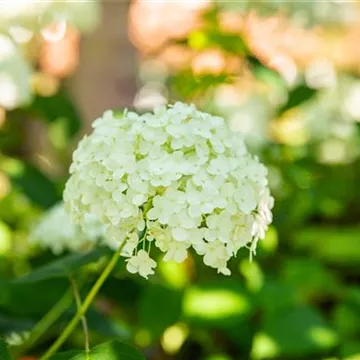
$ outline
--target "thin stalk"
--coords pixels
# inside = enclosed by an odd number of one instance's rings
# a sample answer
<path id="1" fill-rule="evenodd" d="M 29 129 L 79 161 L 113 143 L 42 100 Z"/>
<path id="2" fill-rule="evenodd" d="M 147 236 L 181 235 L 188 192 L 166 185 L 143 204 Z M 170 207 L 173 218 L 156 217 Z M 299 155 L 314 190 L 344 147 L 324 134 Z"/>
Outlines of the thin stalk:
<path id="1" fill-rule="evenodd" d="M 85 314 L 81 319 L 83 329 L 84 333 L 84 342 L 86 355 L 87 357 L 90 352 L 90 348 L 89 333 L 88 326 Z M 81 307 L 81 299 L 78 287 L 76 281 L 73 276 L 70 275 L 69 278 L 72 288 L 76 304 L 78 311 Z"/>
<path id="2" fill-rule="evenodd" d="M 122 250 L 125 245 L 126 241 L 124 241 L 119 247 L 105 268 L 85 299 L 83 303 L 80 308 L 70 322 L 62 332 L 57 340 L 53 344 L 49 349 L 39 360 L 46 360 L 50 358 L 63 344 L 67 339 L 76 327 L 90 306 L 101 287 L 110 274 L 114 268 L 120 256 Z"/>

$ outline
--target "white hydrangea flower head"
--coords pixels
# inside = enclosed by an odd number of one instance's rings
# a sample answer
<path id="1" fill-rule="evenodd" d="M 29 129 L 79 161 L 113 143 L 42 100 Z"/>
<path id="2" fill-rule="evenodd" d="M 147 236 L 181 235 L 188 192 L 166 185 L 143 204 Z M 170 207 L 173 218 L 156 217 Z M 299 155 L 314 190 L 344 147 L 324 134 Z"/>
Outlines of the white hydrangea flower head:
<path id="1" fill-rule="evenodd" d="M 93 215 L 87 214 L 84 218 L 84 231 L 80 226 L 73 223 L 70 215 L 65 210 L 63 203 L 59 203 L 45 213 L 31 233 L 29 239 L 30 243 L 52 251 L 56 256 L 67 250 L 73 252 L 77 252 L 83 250 L 87 250 L 97 244 L 104 234 L 104 227 Z"/>
<path id="2" fill-rule="evenodd" d="M 152 274 L 156 263 L 149 257 L 151 244 L 164 253 L 164 260 L 185 261 L 190 249 L 202 256 L 205 264 L 226 275 L 230 274 L 227 263 L 243 246 L 255 251 L 257 241 L 265 236 L 266 229 L 272 220 L 271 210 L 273 202 L 268 186 L 266 167 L 248 152 L 240 135 L 231 131 L 224 119 L 197 110 L 195 106 L 178 102 L 171 106 L 157 106 L 153 113 L 140 114 L 125 111 L 122 116 L 115 116 L 112 111 L 108 111 L 93 123 L 94 132 L 82 140 L 74 154 L 69 177 L 64 194 L 65 204 L 74 221 L 82 225 L 89 214 L 96 216 L 107 227 L 107 243 L 114 248 L 126 241 L 122 255 L 128 258 L 127 269 L 132 273 L 136 272 L 145 277 Z"/>

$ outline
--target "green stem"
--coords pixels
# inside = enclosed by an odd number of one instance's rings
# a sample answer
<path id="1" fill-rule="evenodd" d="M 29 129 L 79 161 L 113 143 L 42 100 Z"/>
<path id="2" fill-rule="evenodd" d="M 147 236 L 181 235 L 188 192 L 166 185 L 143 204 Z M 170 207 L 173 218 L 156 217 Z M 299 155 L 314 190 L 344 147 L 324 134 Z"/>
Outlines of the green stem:
<path id="1" fill-rule="evenodd" d="M 72 295 L 71 289 L 69 289 L 60 299 L 55 305 L 35 326 L 31 332 L 29 337 L 19 350 L 15 351 L 17 356 L 18 356 L 27 351 L 35 345 L 38 341 L 46 332 L 60 317 L 70 306 L 73 300 Z"/>
<path id="2" fill-rule="evenodd" d="M 89 333 L 88 326 L 85 314 L 81 319 L 82 325 L 83 326 L 84 336 L 85 350 L 87 358 L 88 358 L 88 354 L 90 353 L 90 348 Z M 78 311 L 81 307 L 81 299 L 79 290 L 76 281 L 74 277 L 70 275 L 69 278 L 70 282 L 72 286 L 74 296 L 76 303 L 77 309 Z"/>
<path id="3" fill-rule="evenodd" d="M 39 360 L 46 360 L 50 358 L 63 344 L 67 339 L 76 327 L 90 306 L 101 287 L 110 274 L 114 268 L 120 256 L 122 250 L 125 245 L 126 241 L 124 241 L 119 247 L 105 268 L 85 299 L 82 305 L 78 310 L 76 314 L 57 339 L 49 349 Z"/>

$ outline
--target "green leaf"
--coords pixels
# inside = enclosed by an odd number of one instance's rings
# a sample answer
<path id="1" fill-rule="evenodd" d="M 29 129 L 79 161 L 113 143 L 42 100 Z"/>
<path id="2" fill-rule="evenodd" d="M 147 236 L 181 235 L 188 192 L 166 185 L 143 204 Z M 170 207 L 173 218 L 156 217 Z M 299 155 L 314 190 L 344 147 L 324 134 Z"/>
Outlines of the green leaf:
<path id="1" fill-rule="evenodd" d="M 348 289 L 347 293 L 347 297 L 350 305 L 359 313 L 360 313 L 360 287 L 354 287 L 356 286 L 349 287 L 348 285 L 347 289 Z"/>
<path id="2" fill-rule="evenodd" d="M 346 340 L 341 344 L 340 351 L 341 359 L 346 360 L 357 360 L 359 359 L 360 351 L 360 344 L 358 340 Z"/>
<path id="3" fill-rule="evenodd" d="M 341 228 L 328 226 L 330 227 L 314 227 L 308 228 L 298 233 L 295 239 L 295 245 L 300 249 L 307 249 L 321 259 L 333 264 L 347 266 L 356 266 L 360 264 L 360 249 L 359 245 L 360 231 L 360 227 L 345 227 Z"/>
<path id="4" fill-rule="evenodd" d="M 0 313 L 0 333 L 4 334 L 5 333 L 17 332 L 30 331 L 34 325 L 34 322 L 27 320 L 25 320 L 17 315 L 12 315 L 12 316 Z"/>
<path id="5" fill-rule="evenodd" d="M 348 338 L 348 340 L 352 336 L 356 337 L 356 334 L 360 332 L 360 323 L 358 318 L 360 314 L 348 304 L 338 304 L 335 308 L 332 315 L 333 319 L 333 325 L 337 328 L 338 332 L 342 334 L 344 338 Z"/>
<path id="6" fill-rule="evenodd" d="M 212 48 L 216 47 L 222 49 L 222 50 L 231 54 L 242 55 L 242 56 L 250 52 L 249 51 L 246 44 L 240 35 L 231 33 L 220 32 L 215 29 L 209 30 L 197 30 L 189 34 L 188 41 L 188 45 L 192 48 L 198 50 L 202 50 L 208 48 Z"/>
<path id="7" fill-rule="evenodd" d="M 0 338 L 0 359 L 3 360 L 12 360 L 12 358 L 8 349 L 8 347 L 6 343 Z"/>
<path id="8" fill-rule="evenodd" d="M 255 57 L 249 56 L 247 59 L 252 73 L 259 82 L 269 85 L 276 90 L 282 92 L 286 91 L 286 84 L 284 80 L 278 72 L 265 66 Z"/>
<path id="9" fill-rule="evenodd" d="M 34 101 L 32 105 L 31 110 L 38 114 L 45 120 L 50 123 L 53 123 L 59 121 L 65 121 L 66 133 L 68 137 L 72 137 L 78 132 L 81 127 L 82 122 L 79 114 L 71 99 L 65 91 L 66 90 L 60 90 L 56 95 L 49 97 L 45 97 L 37 96 Z"/>
<path id="10" fill-rule="evenodd" d="M 236 280 L 223 280 L 189 287 L 185 292 L 183 303 L 183 313 L 185 317 L 189 322 L 204 326 L 226 328 L 230 328 L 240 323 L 251 314 L 252 306 L 249 296 L 241 284 Z"/>
<path id="11" fill-rule="evenodd" d="M 52 360 L 69 360 L 77 358 L 77 356 L 80 356 L 80 360 L 82 355 L 83 357 L 83 351 L 75 350 L 70 350 L 65 352 L 57 354 L 50 358 Z M 88 360 L 87 358 L 86 360 Z"/>
<path id="12" fill-rule="evenodd" d="M 2 164 L 3 169 L 11 179 L 14 185 L 22 191 L 31 200 L 38 205 L 44 208 L 49 208 L 62 199 L 58 192 L 55 185 L 48 177 L 32 164 L 13 159 L 10 159 Z"/>
<path id="13" fill-rule="evenodd" d="M 282 282 L 287 285 L 292 286 L 297 295 L 298 296 L 305 301 L 309 300 L 323 299 L 330 295 L 335 295 L 343 290 L 342 289 L 338 280 L 333 273 L 318 260 L 309 258 L 296 258 L 292 259 L 289 259 L 285 262 L 282 274 Z"/>
<path id="14" fill-rule="evenodd" d="M 139 315 L 140 325 L 150 331 L 154 338 L 159 337 L 165 329 L 179 320 L 181 314 L 182 294 L 178 291 L 166 287 L 161 285 L 153 284 L 149 284 L 146 289 L 144 294 L 140 301 L 139 308 Z"/>
<path id="15" fill-rule="evenodd" d="M 70 275 L 83 266 L 96 261 L 103 256 L 105 256 L 111 253 L 111 249 L 104 247 L 100 247 L 86 253 L 78 254 L 71 254 L 63 257 L 43 266 L 36 269 L 30 273 L 16 279 L 14 282 L 19 283 L 31 283 L 49 279 L 66 277 Z"/>
<path id="16" fill-rule="evenodd" d="M 231 360 L 231 359 L 228 355 L 224 354 L 215 354 L 217 355 L 212 355 L 208 357 L 207 357 L 203 360 Z"/>
<path id="17" fill-rule="evenodd" d="M 231 80 L 229 75 L 225 74 L 213 75 L 215 74 L 201 74 L 196 76 L 191 72 L 186 70 L 182 72 L 175 75 L 169 79 L 169 81 L 175 92 L 176 92 L 186 99 L 190 99 L 198 95 L 202 96 L 208 91 L 215 88 L 219 85 L 230 82 Z"/>
<path id="18" fill-rule="evenodd" d="M 99 345 L 93 348 L 90 352 L 88 357 L 84 351 L 71 351 L 54 355 L 51 360 L 112 360 L 145 360 L 145 357 L 137 350 L 124 343 L 117 341 L 111 341 Z"/>
<path id="19" fill-rule="evenodd" d="M 263 310 L 267 313 L 275 312 L 280 309 L 284 309 L 293 307 L 297 302 L 296 295 L 293 288 L 277 281 L 267 279 L 263 287 L 259 293 L 257 297 L 260 305 Z"/>
<path id="20" fill-rule="evenodd" d="M 132 333 L 129 328 L 126 322 L 120 322 L 115 317 L 107 316 L 101 312 L 100 312 L 93 308 L 90 308 L 87 312 L 86 316 L 89 329 L 90 330 L 107 337 L 108 338 L 117 338 L 126 339 L 131 338 Z M 126 290 L 122 288 L 122 292 Z"/>
<path id="21" fill-rule="evenodd" d="M 0 299 L 0 312 L 5 309 L 7 313 L 17 316 L 22 315 L 31 316 L 36 315 L 36 316 L 44 314 L 53 307 L 53 306 L 65 292 L 69 285 L 69 281 L 66 279 L 49 279 L 44 281 L 25 283 L 11 281 L 1 282 L 1 291 L 6 291 L 6 296 Z"/>
<path id="22" fill-rule="evenodd" d="M 304 85 L 299 85 L 299 86 L 290 91 L 287 103 L 282 107 L 278 110 L 280 115 L 286 111 L 298 106 L 303 103 L 309 100 L 313 97 L 316 92 L 317 91 Z"/>
<path id="23" fill-rule="evenodd" d="M 260 359 L 277 358 L 280 356 L 304 356 L 316 353 L 323 353 L 337 345 L 338 341 L 338 336 L 324 321 L 319 313 L 314 309 L 307 307 L 297 307 L 293 308 L 272 313 L 266 317 L 264 324 L 261 330 L 255 337 L 252 352 L 254 359 Z"/>

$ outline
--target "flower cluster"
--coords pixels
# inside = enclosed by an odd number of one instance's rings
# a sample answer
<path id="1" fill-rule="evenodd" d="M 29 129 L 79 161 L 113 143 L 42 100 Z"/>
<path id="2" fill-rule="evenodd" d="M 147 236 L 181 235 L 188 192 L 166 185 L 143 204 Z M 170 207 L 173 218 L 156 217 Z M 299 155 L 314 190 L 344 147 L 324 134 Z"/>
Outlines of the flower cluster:
<path id="1" fill-rule="evenodd" d="M 92 29 L 99 21 L 100 7 L 98 1 L 94 0 L 76 0 L 78 1 L 66 0 L 59 1 L 53 0 L 42 1 L 34 0 L 13 0 L 9 1 L 0 2 L 0 30 L 7 30 L 11 27 L 21 27 L 31 31 L 36 31 L 51 23 L 63 20 L 71 24 L 76 27 L 81 31 L 86 31 Z"/>
<path id="2" fill-rule="evenodd" d="M 19 49 L 11 40 L 8 36 L 0 34 L 0 107 L 3 107 L 7 109 L 13 109 L 18 106 L 27 103 L 30 99 L 30 89 L 29 80 L 31 71 L 30 68 L 22 56 Z"/>
<path id="3" fill-rule="evenodd" d="M 84 221 L 90 213 L 106 225 L 108 241 L 114 248 L 126 240 L 122 255 L 127 257 L 127 270 L 133 273 L 137 272 L 146 278 L 157 264 L 149 256 L 152 243 L 165 254 L 164 260 L 185 261 L 190 248 L 203 257 L 204 263 L 224 274 L 231 274 L 226 262 L 242 247 L 248 247 L 254 253 L 257 240 L 263 237 L 272 218 L 271 211 L 273 200 L 269 193 L 266 167 L 249 154 L 241 137 L 229 129 L 223 118 L 198 111 L 194 105 L 188 105 L 178 102 L 172 106 L 155 108 L 154 113 L 139 115 L 134 112 L 126 112 L 121 116 L 115 116 L 112 111 L 108 111 L 93 123 L 94 132 L 82 140 L 74 154 L 70 170 L 71 176 L 66 185 L 64 196 L 65 205 L 75 222 L 85 226 Z"/>
<path id="4" fill-rule="evenodd" d="M 29 0 L 11 0 L 7 1 L 0 1 L 0 107 L 9 110 L 25 105 L 30 101 L 32 96 L 31 79 L 34 70 L 32 65 L 33 59 L 29 60 L 21 44 L 30 41 L 35 32 L 40 31 L 44 38 L 48 41 L 56 41 L 66 34 L 67 24 L 74 26 L 80 31 L 85 31 L 92 30 L 98 23 L 100 19 L 100 6 L 97 0 L 83 0 L 75 1 L 67 0 L 59 1 L 51 0 L 47 1 Z M 53 30 L 51 26 L 57 24 L 56 30 Z"/>
<path id="5" fill-rule="evenodd" d="M 95 216 L 87 215 L 84 219 L 84 230 L 78 225 L 73 224 L 72 220 L 69 214 L 65 211 L 63 203 L 59 203 L 46 212 L 32 232 L 30 236 L 30 243 L 41 246 L 43 248 L 50 249 L 53 253 L 57 255 L 67 250 L 70 251 L 79 251 L 88 249 L 97 244 L 104 234 L 104 227 L 93 217 Z"/>

